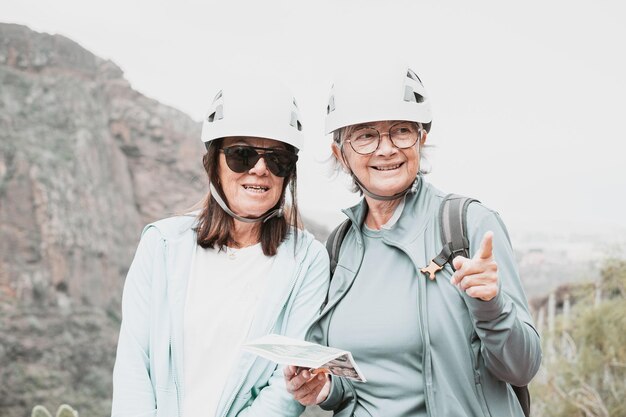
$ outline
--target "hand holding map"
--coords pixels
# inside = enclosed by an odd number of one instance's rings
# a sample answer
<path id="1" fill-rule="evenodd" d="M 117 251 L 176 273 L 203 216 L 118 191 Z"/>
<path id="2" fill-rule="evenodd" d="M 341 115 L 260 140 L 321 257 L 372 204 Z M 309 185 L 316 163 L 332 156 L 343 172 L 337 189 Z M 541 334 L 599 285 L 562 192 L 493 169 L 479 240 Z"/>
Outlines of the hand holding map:
<path id="1" fill-rule="evenodd" d="M 320 372 L 326 372 L 341 377 L 352 379 L 361 382 L 366 382 L 365 378 L 354 361 L 351 352 L 299 340 L 279 335 L 271 334 L 244 344 L 242 349 L 279 364 L 296 366 L 302 368 L 306 368 Z"/>

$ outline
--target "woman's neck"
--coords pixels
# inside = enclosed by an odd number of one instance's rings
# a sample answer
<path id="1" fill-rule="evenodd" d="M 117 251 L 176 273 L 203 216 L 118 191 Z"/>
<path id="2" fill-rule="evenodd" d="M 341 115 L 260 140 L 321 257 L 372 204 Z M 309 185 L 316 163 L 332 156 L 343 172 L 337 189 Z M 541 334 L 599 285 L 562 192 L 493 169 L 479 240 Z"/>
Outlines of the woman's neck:
<path id="1" fill-rule="evenodd" d="M 253 245 L 259 242 L 259 233 L 261 225 L 261 222 L 251 223 L 245 223 L 235 219 L 233 219 L 234 227 L 231 234 L 232 243 L 237 247 L 241 248 Z"/>
<path id="2" fill-rule="evenodd" d="M 402 198 L 388 201 L 376 200 L 365 195 L 365 199 L 368 206 L 368 212 L 364 223 L 371 229 L 378 230 L 391 219 L 395 210 L 401 202 Z"/>

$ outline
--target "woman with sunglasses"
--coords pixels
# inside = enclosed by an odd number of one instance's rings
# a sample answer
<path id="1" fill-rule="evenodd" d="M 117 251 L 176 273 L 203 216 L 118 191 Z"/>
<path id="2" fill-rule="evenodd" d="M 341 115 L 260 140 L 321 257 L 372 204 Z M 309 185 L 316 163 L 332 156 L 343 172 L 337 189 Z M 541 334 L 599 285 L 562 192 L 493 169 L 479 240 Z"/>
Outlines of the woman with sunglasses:
<path id="1" fill-rule="evenodd" d="M 343 212 L 349 217 L 348 230 L 342 244 L 325 306 L 307 334 L 308 340 L 350 351 L 367 379 L 365 383 L 288 367 L 284 371 L 288 390 L 304 405 L 320 404 L 322 408 L 335 411 L 335 416 L 451 417 L 470 416 L 524 416 L 524 410 L 511 386 L 526 386 L 539 368 L 541 357 L 539 337 L 534 327 L 505 228 L 497 213 L 478 203 L 470 204 L 467 213 L 467 231 L 471 256 L 452 258 L 455 270 L 443 261 L 441 270 L 432 269 L 433 275 L 425 268 L 442 250 L 439 210 L 446 194 L 426 182 L 420 168 L 420 161 L 431 125 L 430 101 L 418 76 L 408 67 L 371 68 L 367 65 L 335 81 L 327 108 L 326 130 L 333 135 L 332 151 L 338 165 L 354 179 L 354 190 L 365 196 L 358 205 Z"/>
<path id="2" fill-rule="evenodd" d="M 296 164 L 302 144 L 302 127 L 295 98 L 279 85 L 247 81 L 224 87 L 216 96 L 201 130 L 207 151 L 202 160 L 208 177 L 208 193 L 199 213 L 160 220 L 146 227 L 127 277 L 123 297 L 123 317 L 114 372 L 113 416 L 297 416 L 304 409 L 285 389 L 282 373 L 275 364 L 240 350 L 241 344 L 272 332 L 302 339 L 327 291 L 328 279 L 328 256 L 323 246 L 306 231 L 300 230 L 296 196 Z M 289 206 L 285 205 L 288 188 L 291 195 Z"/>

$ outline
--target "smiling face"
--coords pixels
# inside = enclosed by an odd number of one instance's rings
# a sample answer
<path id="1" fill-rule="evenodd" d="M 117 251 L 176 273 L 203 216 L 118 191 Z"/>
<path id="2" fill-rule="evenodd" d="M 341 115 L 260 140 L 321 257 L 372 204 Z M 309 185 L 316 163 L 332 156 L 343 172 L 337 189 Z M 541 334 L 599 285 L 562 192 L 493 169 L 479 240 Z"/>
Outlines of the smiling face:
<path id="1" fill-rule="evenodd" d="M 352 147 L 346 140 L 348 135 L 342 135 L 342 144 L 339 146 L 333 142 L 333 153 L 338 160 L 357 177 L 360 182 L 372 193 L 384 196 L 391 196 L 408 188 L 414 181 L 419 171 L 420 153 L 419 149 L 426 139 L 426 133 L 421 130 L 422 136 L 415 145 L 405 149 L 398 149 L 391 141 L 388 134 L 390 128 L 398 123 L 398 121 L 381 121 L 362 124 L 345 128 L 348 133 L 364 126 L 373 128 L 382 134 L 379 146 L 373 153 L 366 155 L 357 154 Z"/>
<path id="2" fill-rule="evenodd" d="M 224 153 L 220 152 L 218 163 L 218 174 L 221 187 L 230 209 L 238 215 L 244 217 L 259 217 L 275 206 L 279 201 L 283 191 L 285 179 L 272 174 L 268 169 L 264 158 L 260 158 L 254 167 L 242 173 L 234 172 L 228 167 Z M 232 137 L 223 139 L 222 149 L 238 145 L 278 149 L 287 149 L 283 143 L 275 140 L 259 138 L 239 137 Z"/>

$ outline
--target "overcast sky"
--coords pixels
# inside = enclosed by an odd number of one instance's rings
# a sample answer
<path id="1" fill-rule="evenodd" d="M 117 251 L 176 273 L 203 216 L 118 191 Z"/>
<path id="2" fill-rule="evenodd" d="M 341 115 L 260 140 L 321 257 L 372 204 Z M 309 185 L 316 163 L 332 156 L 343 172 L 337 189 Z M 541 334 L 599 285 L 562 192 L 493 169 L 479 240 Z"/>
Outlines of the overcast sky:
<path id="1" fill-rule="evenodd" d="M 358 201 L 341 180 L 327 177 L 330 138 L 323 134 L 323 115 L 333 74 L 349 65 L 357 68 L 372 60 L 383 61 L 397 55 L 410 62 L 424 83 L 433 103 L 433 128 L 430 135 L 429 180 L 443 190 L 474 196 L 501 213 L 512 231 L 562 229 L 619 228 L 626 231 L 626 149 L 623 122 L 626 118 L 626 7 L 622 1 L 452 1 L 362 0 L 272 1 L 112 0 L 99 2 L 79 0 L 0 0 L 0 21 L 24 24 L 35 30 L 65 35 L 98 55 L 119 65 L 134 88 L 201 121 L 220 83 L 233 69 L 273 73 L 294 90 L 303 113 L 307 146 L 301 157 L 299 192 L 304 213 L 334 212 L 320 220 L 330 225 L 341 219 L 337 211 Z"/>

